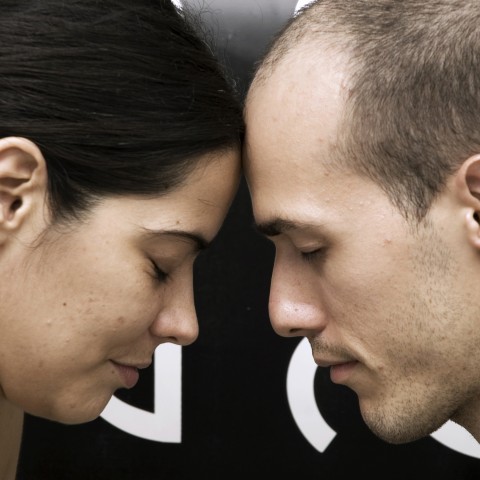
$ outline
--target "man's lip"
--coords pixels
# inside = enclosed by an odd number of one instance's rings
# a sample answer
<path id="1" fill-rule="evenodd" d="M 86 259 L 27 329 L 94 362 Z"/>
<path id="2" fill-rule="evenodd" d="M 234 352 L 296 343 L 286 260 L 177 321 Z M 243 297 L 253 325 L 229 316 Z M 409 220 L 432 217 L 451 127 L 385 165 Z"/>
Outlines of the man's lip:
<path id="1" fill-rule="evenodd" d="M 131 368 L 135 368 L 139 370 L 145 369 L 149 367 L 150 366 L 152 362 L 151 361 L 147 361 L 143 362 L 144 361 L 136 362 L 127 362 L 111 360 L 111 362 L 112 362 L 117 365 Z"/>
<path id="2" fill-rule="evenodd" d="M 331 360 L 319 358 L 314 358 L 315 363 L 320 367 L 328 367 L 340 365 L 355 362 L 355 360 Z"/>
<path id="3" fill-rule="evenodd" d="M 348 381 L 352 374 L 356 369 L 356 368 L 359 363 L 358 361 L 350 361 L 337 364 L 335 365 L 331 365 L 330 372 L 330 377 L 332 382 L 338 384 L 342 384 Z"/>

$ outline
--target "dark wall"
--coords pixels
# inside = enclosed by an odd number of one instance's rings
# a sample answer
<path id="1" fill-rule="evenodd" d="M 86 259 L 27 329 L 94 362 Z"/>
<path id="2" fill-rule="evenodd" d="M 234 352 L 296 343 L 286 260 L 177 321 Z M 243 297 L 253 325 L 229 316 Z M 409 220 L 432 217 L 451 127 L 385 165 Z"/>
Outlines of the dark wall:
<path id="1" fill-rule="evenodd" d="M 361 420 L 355 395 L 345 387 L 333 385 L 326 371 L 316 368 L 300 340 L 276 337 L 269 323 L 267 307 L 269 283 L 274 253 L 272 247 L 252 230 L 251 207 L 246 187 L 243 182 L 232 209 L 212 249 L 199 258 L 195 272 L 195 291 L 201 334 L 195 344 L 172 352 L 172 357 L 156 355 L 156 364 L 144 373 L 138 385 L 132 391 L 119 391 L 116 397 L 121 408 L 116 414 L 112 409 L 90 424 L 66 426 L 27 415 L 18 480 L 99 479 L 178 480 L 198 477 L 212 479 L 236 479 L 261 474 L 272 477 L 289 475 L 296 479 L 323 478 L 341 480 L 367 474 L 369 479 L 480 479 L 479 448 L 461 429 L 449 425 L 436 435 L 401 447 L 387 444 L 371 434 Z M 245 93 L 256 61 L 271 37 L 294 12 L 297 0 L 193 0 L 184 2 L 184 7 L 196 10 L 215 42 L 217 53 L 237 81 L 241 93 Z M 165 390 L 176 390 L 178 395 L 166 400 Z M 156 432 L 166 432 L 163 439 L 152 439 Z M 165 364 L 172 378 L 160 370 Z M 146 431 L 158 422 L 154 434 Z M 173 424 L 162 427 L 161 421 Z"/>

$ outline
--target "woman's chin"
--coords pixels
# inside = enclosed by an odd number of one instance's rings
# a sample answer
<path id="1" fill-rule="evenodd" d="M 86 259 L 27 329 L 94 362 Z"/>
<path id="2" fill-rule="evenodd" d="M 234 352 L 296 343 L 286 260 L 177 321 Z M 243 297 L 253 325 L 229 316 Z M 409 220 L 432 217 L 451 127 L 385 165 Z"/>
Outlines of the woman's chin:
<path id="1" fill-rule="evenodd" d="M 69 403 L 56 404 L 53 408 L 48 409 L 48 411 L 42 410 L 28 412 L 35 416 L 56 422 L 68 425 L 75 425 L 90 422 L 98 418 L 106 406 L 111 397 L 107 399 L 95 399 L 95 401 L 89 404 L 85 403 L 75 402 L 75 404 Z"/>

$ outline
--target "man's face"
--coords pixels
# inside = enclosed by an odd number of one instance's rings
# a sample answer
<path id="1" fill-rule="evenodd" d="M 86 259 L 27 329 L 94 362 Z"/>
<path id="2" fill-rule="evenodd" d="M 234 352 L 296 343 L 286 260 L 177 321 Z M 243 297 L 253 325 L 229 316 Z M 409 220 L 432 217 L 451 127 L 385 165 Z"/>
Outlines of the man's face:
<path id="1" fill-rule="evenodd" d="M 351 387 L 358 395 L 362 415 L 371 429 L 382 438 L 395 443 L 413 440 L 431 433 L 451 417 L 460 416 L 477 404 L 480 392 L 479 351 L 480 334 L 475 325 L 479 305 L 461 266 L 468 261 L 468 255 L 462 247 L 461 219 L 447 190 L 434 204 L 426 220 L 418 226 L 408 223 L 375 183 L 335 164 L 336 135 L 343 101 L 348 94 L 345 71 L 340 56 L 321 54 L 291 54 L 264 83 L 254 83 L 247 99 L 246 116 L 245 172 L 251 195 L 255 220 L 260 230 L 272 240 L 276 248 L 269 303 L 270 318 L 276 333 L 285 336 L 305 336 L 310 340 L 314 360 L 320 367 L 330 367 L 331 381 Z"/>

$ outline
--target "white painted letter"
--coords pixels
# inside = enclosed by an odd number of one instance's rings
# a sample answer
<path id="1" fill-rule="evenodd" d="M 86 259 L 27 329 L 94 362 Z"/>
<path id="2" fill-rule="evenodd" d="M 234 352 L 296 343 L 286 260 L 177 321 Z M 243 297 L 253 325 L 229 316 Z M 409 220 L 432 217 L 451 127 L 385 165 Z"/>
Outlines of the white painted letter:
<path id="1" fill-rule="evenodd" d="M 181 347 L 173 344 L 163 344 L 156 349 L 154 356 L 154 413 L 148 412 L 130 405 L 113 396 L 100 416 L 117 428 L 138 437 L 159 442 L 176 443 L 181 442 Z"/>

